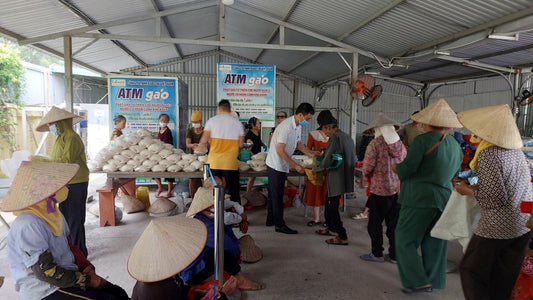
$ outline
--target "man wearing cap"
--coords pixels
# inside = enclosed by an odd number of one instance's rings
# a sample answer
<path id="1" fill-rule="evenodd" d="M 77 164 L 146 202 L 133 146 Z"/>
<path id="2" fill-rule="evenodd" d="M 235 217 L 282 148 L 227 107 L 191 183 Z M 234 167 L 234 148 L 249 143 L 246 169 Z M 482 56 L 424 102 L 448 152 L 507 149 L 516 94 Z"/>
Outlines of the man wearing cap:
<path id="1" fill-rule="evenodd" d="M 65 218 L 70 229 L 70 235 L 72 243 L 78 247 L 86 257 L 88 253 L 86 245 L 85 229 L 84 225 L 86 216 L 86 202 L 88 190 L 89 170 L 87 166 L 87 162 L 84 145 L 79 135 L 73 129 L 73 125 L 81 121 L 81 117 L 62 109 L 53 106 L 50 111 L 45 115 L 35 130 L 42 132 L 49 131 L 56 136 L 56 140 L 54 144 L 51 159 L 36 156 L 31 160 L 38 161 L 50 161 L 64 163 L 74 163 L 79 165 L 80 169 L 77 175 L 68 185 L 69 192 L 67 201 L 60 204 L 59 208 Z"/>
<path id="2" fill-rule="evenodd" d="M 240 187 L 239 178 L 238 159 L 239 149 L 243 147 L 244 141 L 244 132 L 242 124 L 236 119 L 231 116 L 231 105 L 229 101 L 224 99 L 219 102 L 218 107 L 218 114 L 207 121 L 198 149 L 203 150 L 207 149 L 207 143 L 210 145 L 208 158 L 207 162 L 214 176 L 224 178 L 228 194 L 231 196 L 231 200 L 240 204 L 240 195 L 239 191 Z"/>
<path id="3" fill-rule="evenodd" d="M 384 113 L 379 113 L 376 119 L 375 118 L 363 132 L 368 134 L 373 132 L 375 138 L 370 143 L 367 147 L 363 163 L 363 177 L 370 176 L 371 180 L 370 191 L 370 195 L 367 204 L 369 211 L 368 230 L 371 240 L 371 252 L 360 256 L 364 261 L 381 262 L 385 260 L 396 264 L 395 243 L 394 232 L 397 224 L 400 205 L 397 203 L 400 184 L 397 174 L 393 172 L 392 166 L 401 162 L 406 157 L 406 149 L 395 130 L 399 128 L 399 124 L 389 118 Z M 386 232 L 389 242 L 389 253 L 383 256 L 383 221 L 385 221 L 387 228 Z"/>
<path id="4" fill-rule="evenodd" d="M 324 153 L 322 160 L 315 169 L 316 173 L 328 169 L 327 188 L 328 189 L 325 207 L 325 217 L 328 228 L 315 231 L 320 235 L 330 235 L 334 237 L 324 241 L 328 244 L 335 245 L 348 245 L 348 238 L 339 213 L 339 201 L 342 194 L 354 192 L 355 160 L 355 144 L 352 138 L 338 128 L 338 121 L 331 115 L 327 115 L 321 119 L 320 125 L 329 139 L 328 145 Z M 334 159 L 340 156 L 341 159 Z"/>
<path id="5" fill-rule="evenodd" d="M 71 164 L 44 162 L 23 162 L 19 168 L 11 186 L 7 194 L 0 205 L 1 211 L 12 212 L 17 216 L 12 224 L 7 237 L 7 255 L 12 275 L 15 280 L 15 288 L 22 300 L 45 299 L 129 299 L 127 293 L 121 288 L 110 283 L 96 274 L 94 265 L 90 263 L 77 247 L 70 244 L 69 237 L 69 227 L 56 205 L 65 201 L 69 192 L 67 185 L 75 176 L 79 169 L 79 165 Z"/>
<path id="6" fill-rule="evenodd" d="M 444 99 L 440 99 L 410 118 L 422 124 L 425 133 L 415 138 L 403 162 L 393 166 L 401 182 L 401 192 L 399 198 L 401 208 L 395 234 L 396 242 L 396 253 L 399 271 L 404 293 L 423 292 L 431 292 L 433 288 L 442 289 L 446 287 L 447 241 L 431 237 L 430 230 L 440 217 L 451 194 L 452 188 L 451 181 L 460 169 L 462 158 L 461 148 L 454 138 L 446 133 L 446 128 L 458 128 L 462 127 L 455 113 Z M 422 256 L 417 252 L 420 247 Z"/>
<path id="7" fill-rule="evenodd" d="M 314 109 L 312 105 L 304 102 L 298 106 L 293 116 L 283 121 L 277 128 L 272 137 L 269 147 L 269 151 L 266 159 L 268 182 L 268 193 L 266 226 L 275 226 L 275 231 L 287 234 L 297 234 L 297 231 L 290 228 L 286 225 L 283 216 L 283 201 L 284 185 L 291 166 L 299 173 L 304 174 L 304 168 L 293 160 L 291 157 L 296 148 L 309 157 L 313 157 L 319 154 L 319 152 L 309 150 L 301 141 L 301 127 L 308 124 L 314 113 Z"/>
<path id="8" fill-rule="evenodd" d="M 511 299 L 511 294 L 522 265 L 526 247 L 530 241 L 532 224 L 529 214 L 520 213 L 520 201 L 531 201 L 533 195 L 529 162 L 521 150 L 523 142 L 510 108 L 506 104 L 479 108 L 460 112 L 457 117 L 464 126 L 481 139 L 470 165 L 471 169 L 478 174 L 478 183 L 471 186 L 465 183 L 455 183 L 455 190 L 461 194 L 474 196 L 481 210 L 481 217 L 464 255 L 460 267 L 461 282 L 465 299 Z"/>
<path id="9" fill-rule="evenodd" d="M 191 115 L 191 121 L 192 127 L 186 131 L 186 153 L 193 154 L 195 150 L 197 150 L 202 137 L 204 131 L 204 127 L 202 125 L 202 111 L 193 111 Z M 194 198 L 194 194 L 197 188 L 201 186 L 201 179 L 197 178 L 189 178 L 189 193 L 191 198 Z"/>

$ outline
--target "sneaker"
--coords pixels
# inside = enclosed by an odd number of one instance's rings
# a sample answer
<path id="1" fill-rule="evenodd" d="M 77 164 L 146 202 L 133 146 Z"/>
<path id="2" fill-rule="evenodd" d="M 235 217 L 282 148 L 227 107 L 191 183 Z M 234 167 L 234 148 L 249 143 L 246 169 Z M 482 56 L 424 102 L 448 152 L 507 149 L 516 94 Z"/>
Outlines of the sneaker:
<path id="1" fill-rule="evenodd" d="M 391 259 L 389 254 L 387 254 L 384 256 L 384 260 L 390 262 L 392 264 L 397 264 L 397 262 L 398 261 Z"/>
<path id="2" fill-rule="evenodd" d="M 371 253 L 367 254 L 365 254 L 360 256 L 361 259 L 366 261 L 373 262 L 382 263 L 384 262 L 384 258 L 382 257 L 377 257 L 375 256 Z"/>

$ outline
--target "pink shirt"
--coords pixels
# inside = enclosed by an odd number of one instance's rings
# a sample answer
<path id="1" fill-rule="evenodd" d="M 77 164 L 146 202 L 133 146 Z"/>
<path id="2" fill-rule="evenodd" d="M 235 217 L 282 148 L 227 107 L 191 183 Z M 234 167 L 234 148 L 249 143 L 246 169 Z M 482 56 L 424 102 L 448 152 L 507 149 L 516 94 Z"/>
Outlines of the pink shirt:
<path id="1" fill-rule="evenodd" d="M 371 175 L 371 180 L 370 193 L 381 196 L 390 196 L 399 192 L 400 183 L 397 174 L 393 172 L 392 165 L 402 162 L 405 157 L 407 152 L 405 147 L 401 141 L 398 141 L 392 144 L 387 145 L 383 137 L 379 136 L 378 138 L 373 139 L 367 147 L 363 164 L 363 172 L 364 176 Z"/>

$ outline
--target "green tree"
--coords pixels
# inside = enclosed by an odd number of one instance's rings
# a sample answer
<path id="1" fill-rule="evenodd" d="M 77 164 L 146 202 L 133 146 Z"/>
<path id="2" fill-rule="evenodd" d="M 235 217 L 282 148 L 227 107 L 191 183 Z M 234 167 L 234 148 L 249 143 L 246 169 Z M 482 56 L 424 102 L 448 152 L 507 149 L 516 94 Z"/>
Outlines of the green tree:
<path id="1" fill-rule="evenodd" d="M 20 99 L 24 84 L 24 75 L 25 69 L 22 65 L 18 48 L 7 43 L 1 43 L 0 47 L 0 126 L 1 130 L 0 137 L 8 142 L 11 152 L 15 151 L 14 125 L 16 125 L 15 119 L 9 111 L 11 106 L 7 104 L 10 103 L 18 107 L 22 106 Z"/>

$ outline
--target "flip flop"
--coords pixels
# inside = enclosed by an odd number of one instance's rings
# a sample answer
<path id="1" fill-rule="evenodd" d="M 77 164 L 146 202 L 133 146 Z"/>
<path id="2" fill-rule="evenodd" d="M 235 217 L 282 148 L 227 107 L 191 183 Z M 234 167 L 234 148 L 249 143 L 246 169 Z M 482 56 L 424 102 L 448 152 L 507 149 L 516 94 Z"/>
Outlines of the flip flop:
<path id="1" fill-rule="evenodd" d="M 313 227 L 321 224 L 321 222 L 309 221 L 307 224 L 308 227 Z"/>
<path id="2" fill-rule="evenodd" d="M 328 236 L 337 236 L 337 234 L 335 233 L 333 233 L 327 229 L 318 229 L 320 230 L 316 230 L 315 233 L 319 235 Z"/>
<path id="3" fill-rule="evenodd" d="M 329 239 L 325 241 L 327 244 L 332 245 L 342 245 L 344 246 L 349 245 L 348 241 L 344 241 L 337 237 L 335 237 L 330 239 Z"/>
<path id="4" fill-rule="evenodd" d="M 429 287 L 413 288 L 414 289 L 408 288 L 402 288 L 401 290 L 404 294 L 408 294 L 424 292 L 428 292 L 428 293 L 433 291 L 432 287 L 430 285 Z"/>
<path id="5" fill-rule="evenodd" d="M 261 290 L 265 288 L 266 287 L 265 284 L 256 282 L 253 282 L 252 287 L 248 288 L 239 288 L 240 290 L 251 291 Z"/>

